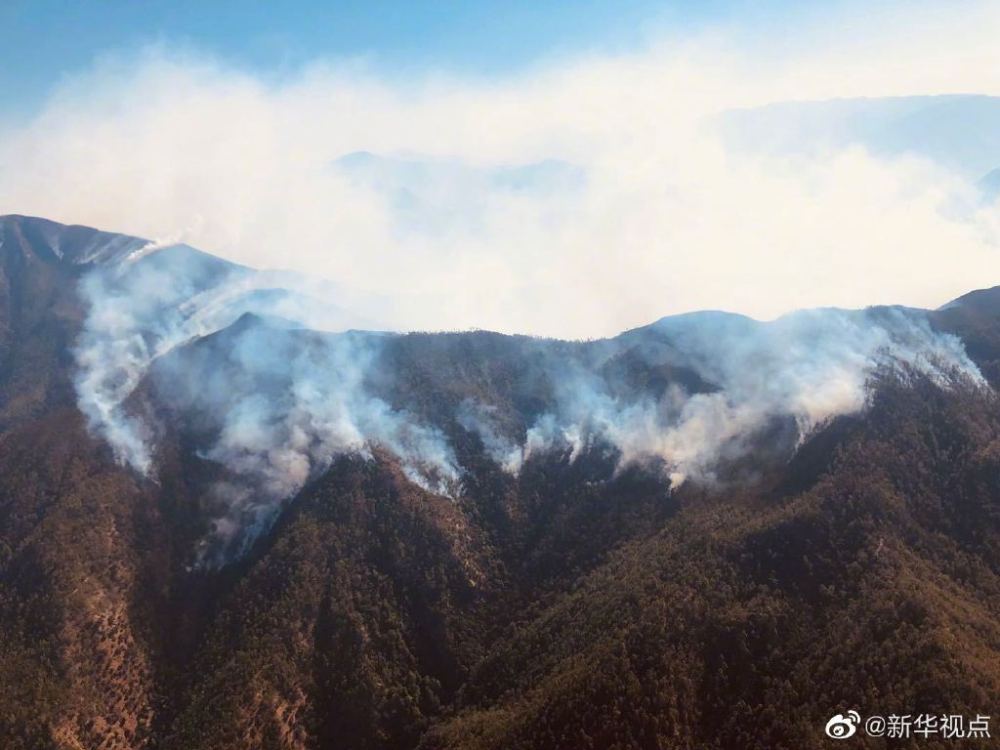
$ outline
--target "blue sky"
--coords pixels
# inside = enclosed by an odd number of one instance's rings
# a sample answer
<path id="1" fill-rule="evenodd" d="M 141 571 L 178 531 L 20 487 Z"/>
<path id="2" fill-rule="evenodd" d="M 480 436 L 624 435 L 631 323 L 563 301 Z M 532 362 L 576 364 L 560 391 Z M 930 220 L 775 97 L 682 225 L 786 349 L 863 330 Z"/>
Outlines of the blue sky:
<path id="1" fill-rule="evenodd" d="M 279 3 L 189 0 L 91 0 L 85 3 L 62 0 L 5 0 L 0 5 L 0 21 L 4 42 L 0 81 L 8 105 L 36 101 L 54 82 L 87 66 L 102 55 L 157 43 L 188 47 L 254 70 L 280 72 L 318 58 L 364 57 L 373 65 L 396 73 L 417 72 L 431 67 L 481 75 L 505 72 L 566 54 L 619 52 L 640 46 L 649 35 L 738 19 L 744 25 L 788 11 L 787 2 L 754 3 L 743 0 L 705 0 L 698 2 L 671 0 L 436 0 L 341 0 L 337 2 L 306 0 Z"/>

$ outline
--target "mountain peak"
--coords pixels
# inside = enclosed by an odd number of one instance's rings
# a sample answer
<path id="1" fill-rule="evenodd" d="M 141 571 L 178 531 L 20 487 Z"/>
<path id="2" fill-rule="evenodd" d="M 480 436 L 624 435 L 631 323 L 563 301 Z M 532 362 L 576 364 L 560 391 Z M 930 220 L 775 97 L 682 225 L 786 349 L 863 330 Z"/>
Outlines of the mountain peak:
<path id="1" fill-rule="evenodd" d="M 80 225 L 68 225 L 38 217 L 10 214 L 0 216 L 0 246 L 12 243 L 49 260 L 73 266 L 87 266 L 111 264 L 121 261 L 134 252 L 149 244 L 149 240 L 127 235 L 107 232 Z"/>
<path id="2" fill-rule="evenodd" d="M 961 307 L 981 313 L 987 313 L 995 314 L 1000 313 L 1000 285 L 971 291 L 952 300 L 939 308 L 939 312 Z"/>

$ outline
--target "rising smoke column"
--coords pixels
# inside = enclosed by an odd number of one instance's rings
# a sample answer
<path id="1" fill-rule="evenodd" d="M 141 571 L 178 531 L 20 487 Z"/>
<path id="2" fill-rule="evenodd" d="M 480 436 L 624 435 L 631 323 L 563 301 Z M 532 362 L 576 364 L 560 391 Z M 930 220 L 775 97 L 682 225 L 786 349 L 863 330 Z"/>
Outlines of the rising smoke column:
<path id="1" fill-rule="evenodd" d="M 201 457 L 225 467 L 229 477 L 210 488 L 216 503 L 226 509 L 216 523 L 216 533 L 240 550 L 271 522 L 282 502 L 299 491 L 307 481 L 326 470 L 336 455 L 351 452 L 370 457 L 374 445 L 396 454 L 407 478 L 429 491 L 450 495 L 458 490 L 461 471 L 441 434 L 366 392 L 364 377 L 379 344 L 380 335 L 335 335 L 305 330 L 304 323 L 325 319 L 322 300 L 303 298 L 300 289 L 272 289 L 276 277 L 235 266 L 182 245 L 133 254 L 125 263 L 93 269 L 79 284 L 89 312 L 75 350 L 77 399 L 91 430 L 109 442 L 117 461 L 156 481 L 156 428 L 130 409 L 130 399 L 142 382 L 151 382 L 173 411 L 212 425 L 212 441 L 198 450 Z"/>
<path id="2" fill-rule="evenodd" d="M 710 391 L 692 393 L 673 383 L 659 396 L 641 392 L 626 398 L 615 394 L 610 382 L 579 366 L 566 366 L 555 380 L 558 384 L 557 409 L 540 417 L 528 431 L 522 457 L 556 446 L 569 447 L 571 461 L 597 439 L 609 443 L 620 452 L 619 466 L 656 458 L 666 465 L 676 486 L 691 477 L 712 482 L 720 460 L 740 455 L 747 448 L 746 441 L 776 419 L 794 419 L 798 444 L 827 420 L 863 409 L 869 383 L 876 371 L 917 372 L 946 387 L 956 376 L 978 384 L 984 383 L 978 369 L 968 358 L 959 338 L 932 330 L 924 311 L 895 307 L 851 311 L 831 308 L 799 311 L 765 323 L 737 315 L 714 312 L 675 316 L 618 338 L 647 365 L 689 368 L 713 387 Z M 497 459 L 509 466 L 515 465 L 498 454 Z"/>
<path id="3" fill-rule="evenodd" d="M 109 442 L 118 460 L 146 476 L 152 473 L 152 449 L 148 426 L 126 412 L 124 405 L 156 358 L 188 340 L 231 322 L 225 305 L 220 303 L 251 276 L 249 269 L 229 264 L 185 246 L 175 246 L 164 251 L 154 247 L 141 248 L 122 263 L 96 267 L 80 281 L 80 292 L 89 310 L 74 353 L 78 369 L 75 383 L 80 407 L 91 429 Z"/>
<path id="4" fill-rule="evenodd" d="M 237 555 L 272 523 L 281 506 L 346 452 L 372 458 L 376 447 L 395 456 L 407 478 L 427 491 L 454 497 L 461 493 L 464 470 L 446 436 L 454 425 L 477 436 L 486 454 L 514 478 L 526 464 L 555 450 L 572 462 L 594 447 L 612 446 L 620 467 L 652 460 L 669 472 L 674 487 L 688 480 L 714 482 L 719 465 L 753 448 L 753 438 L 776 419 L 793 424 L 798 443 L 832 417 L 862 410 L 869 381 L 878 370 L 914 371 L 947 385 L 954 376 L 983 382 L 957 338 L 933 331 L 923 311 L 898 308 L 803 310 L 766 323 L 726 313 L 703 313 L 671 317 L 612 339 L 586 343 L 533 340 L 525 350 L 510 349 L 530 373 L 529 385 L 545 392 L 543 413 L 511 415 L 512 405 L 465 397 L 436 425 L 416 417 L 418 404 L 405 401 L 428 395 L 414 392 L 392 403 L 372 392 L 370 375 L 386 365 L 379 355 L 396 334 L 326 331 L 316 322 L 331 319 L 328 302 L 294 286 L 292 277 L 270 275 L 233 265 L 184 246 L 146 248 L 120 263 L 95 268 L 79 284 L 89 310 L 76 350 L 78 402 L 92 430 L 108 442 L 120 462 L 155 481 L 158 426 L 140 415 L 131 400 L 141 383 L 150 383 L 157 398 L 198 433 L 198 456 L 225 470 L 209 491 L 218 513 L 213 540 L 206 540 L 204 563 L 215 565 Z M 661 374 L 662 387 L 624 382 L 622 362 Z M 441 386 L 456 376 L 445 369 L 429 375 Z M 391 382 L 397 373 L 380 373 Z"/>

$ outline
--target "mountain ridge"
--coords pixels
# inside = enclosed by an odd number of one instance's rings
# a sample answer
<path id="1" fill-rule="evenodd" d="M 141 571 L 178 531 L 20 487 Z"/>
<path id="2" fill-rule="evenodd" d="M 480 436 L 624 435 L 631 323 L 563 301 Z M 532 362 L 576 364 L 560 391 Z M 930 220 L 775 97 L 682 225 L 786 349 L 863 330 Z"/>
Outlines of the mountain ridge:
<path id="1" fill-rule="evenodd" d="M 47 239 L 40 243 L 27 243 L 27 247 L 37 250 L 49 251 L 56 260 L 65 261 L 74 266 L 86 266 L 94 264 L 115 264 L 125 260 L 130 253 L 154 244 L 153 240 L 97 229 L 86 225 L 64 224 L 47 218 L 17 214 L 0 214 L 0 245 L 8 232 L 27 228 L 38 236 L 44 236 L 45 231 L 58 240 L 53 247 L 53 241 Z M 614 338 L 623 334 L 673 321 L 711 316 L 732 316 L 760 323 L 765 322 L 740 313 L 716 309 L 674 313 L 609 337 Z M 218 263 L 237 268 L 247 268 L 239 264 L 186 245 L 176 243 L 161 246 L 165 248 L 185 248 L 189 251 Z M 941 311 L 972 295 L 1000 289 L 998 285 L 965 293 L 935 308 L 910 308 L 916 310 Z M 490 331 L 485 332 L 501 335 L 560 340 L 553 337 L 519 333 L 508 334 Z M 93 250 L 102 243 L 109 246 L 104 254 L 93 255 Z M 69 252 L 59 250 L 63 236 L 69 243 Z M 833 306 L 825 309 L 846 310 L 861 310 L 869 308 L 842 308 Z M 874 305 L 874 307 L 893 307 L 899 305 Z M 433 333 L 436 331 L 411 331 L 415 333 Z"/>
<path id="2" fill-rule="evenodd" d="M 807 314 L 804 340 L 795 325 L 715 362 L 701 339 L 673 339 L 656 323 L 603 341 L 565 342 L 480 332 L 388 334 L 274 329 L 236 305 L 215 331 L 183 328 L 152 358 L 118 408 L 153 446 L 155 481 L 120 459 L 78 406 L 80 333 L 94 330 L 78 267 L 50 252 L 45 236 L 28 233 L 39 245 L 0 245 L 2 359 L 0 369 L 0 744 L 13 749 L 72 748 L 194 750 L 372 748 L 825 748 L 824 725 L 833 713 L 987 713 L 1000 697 L 1000 403 L 993 388 L 1000 358 L 1000 296 L 995 289 L 939 311 L 838 311 L 832 329 L 822 313 Z M 786 367 L 796 364 L 801 340 L 838 368 L 889 343 L 903 360 L 871 360 L 860 408 L 799 424 L 812 411 L 767 411 L 723 442 L 714 476 L 671 477 L 668 451 L 625 461 L 636 424 L 656 438 L 686 409 L 772 393 Z M 236 425 L 265 426 L 307 406 L 310 418 L 276 433 L 275 452 L 323 415 L 330 426 L 351 421 L 358 441 L 322 443 L 322 431 L 311 432 L 302 453 L 317 460 L 289 496 L 259 494 L 291 464 L 263 462 L 251 443 L 223 439 Z M 987 382 L 904 358 L 927 344 L 942 345 L 938 333 L 959 337 Z M 194 269 L 177 294 L 210 292 L 218 277 L 187 265 L 154 264 L 146 258 L 167 309 L 176 305 L 161 280 Z M 461 470 L 458 490 L 445 495 L 429 475 L 451 465 Z M 826 376 L 789 391 L 796 398 L 825 391 Z M 861 350 L 843 344 L 870 330 L 880 331 Z M 255 393 L 266 407 L 261 420 L 245 403 Z M 254 536 L 224 536 L 244 524 L 256 524 Z M 136 331 L 153 322 L 164 324 L 155 304 Z M 517 470 L 503 463 L 517 447 Z M 859 735 L 858 747 L 882 746 Z M 730 340 L 748 344 L 741 327 Z"/>

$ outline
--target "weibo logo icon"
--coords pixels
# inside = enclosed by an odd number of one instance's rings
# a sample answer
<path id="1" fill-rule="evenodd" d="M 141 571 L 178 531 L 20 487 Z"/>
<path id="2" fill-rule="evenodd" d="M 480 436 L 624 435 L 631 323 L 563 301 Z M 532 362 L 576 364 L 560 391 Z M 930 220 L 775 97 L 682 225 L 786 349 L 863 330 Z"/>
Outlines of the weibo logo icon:
<path id="1" fill-rule="evenodd" d="M 856 733 L 858 724 L 861 718 L 857 711 L 851 710 L 846 715 L 840 714 L 834 715 L 827 723 L 825 729 L 827 736 L 836 739 L 846 739 L 851 737 Z"/>

